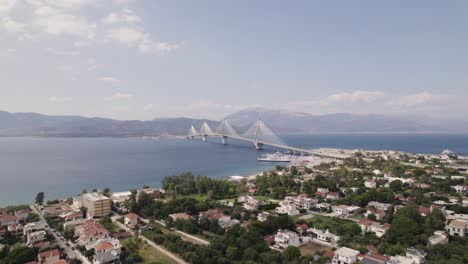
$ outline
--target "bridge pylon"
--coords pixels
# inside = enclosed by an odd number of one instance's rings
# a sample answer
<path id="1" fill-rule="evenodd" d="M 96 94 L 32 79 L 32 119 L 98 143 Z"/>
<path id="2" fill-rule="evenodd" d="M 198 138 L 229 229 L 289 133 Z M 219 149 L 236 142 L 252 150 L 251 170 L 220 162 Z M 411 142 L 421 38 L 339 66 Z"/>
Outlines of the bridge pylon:
<path id="1" fill-rule="evenodd" d="M 239 138 L 239 136 L 237 132 L 235 130 L 230 124 L 227 120 L 223 120 L 216 129 L 215 131 L 216 133 L 217 134 L 221 136 L 222 142 L 223 145 L 227 145 L 228 139 L 228 137 L 235 137 Z"/>

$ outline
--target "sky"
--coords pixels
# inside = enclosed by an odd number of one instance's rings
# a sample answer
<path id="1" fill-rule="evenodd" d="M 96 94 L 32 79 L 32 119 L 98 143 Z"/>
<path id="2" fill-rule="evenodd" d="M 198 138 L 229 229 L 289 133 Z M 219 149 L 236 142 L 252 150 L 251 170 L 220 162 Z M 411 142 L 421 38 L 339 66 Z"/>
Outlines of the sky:
<path id="1" fill-rule="evenodd" d="M 430 118 L 467 120 L 468 100 L 468 0 L 436 1 L 432 0 L 356 1 L 312 1 L 240 0 L 236 1 L 200 0 L 0 0 L 0 110 L 15 112 L 36 112 L 54 115 L 78 115 L 119 119 L 148 119 L 179 116 L 216 119 L 245 108 L 260 107 L 319 114 L 337 113 L 376 114 Z"/>

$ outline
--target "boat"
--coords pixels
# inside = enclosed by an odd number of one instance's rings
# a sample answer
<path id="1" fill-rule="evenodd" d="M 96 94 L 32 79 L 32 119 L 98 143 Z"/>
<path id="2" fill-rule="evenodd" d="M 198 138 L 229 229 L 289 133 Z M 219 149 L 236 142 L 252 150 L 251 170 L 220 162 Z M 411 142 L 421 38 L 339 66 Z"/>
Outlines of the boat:
<path id="1" fill-rule="evenodd" d="M 292 158 L 292 156 L 291 155 L 287 155 L 280 152 L 274 152 L 276 153 L 264 154 L 257 158 L 258 161 L 271 162 L 290 162 Z"/>

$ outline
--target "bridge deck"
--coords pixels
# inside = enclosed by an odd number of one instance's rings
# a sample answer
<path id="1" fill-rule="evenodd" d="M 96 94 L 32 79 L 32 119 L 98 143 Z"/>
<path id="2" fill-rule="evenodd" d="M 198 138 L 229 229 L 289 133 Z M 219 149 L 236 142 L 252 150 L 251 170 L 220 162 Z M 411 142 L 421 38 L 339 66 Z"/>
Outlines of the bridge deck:
<path id="1" fill-rule="evenodd" d="M 256 142 L 261 144 L 287 150 L 292 151 L 300 152 L 319 156 L 324 156 L 323 154 L 309 149 L 305 149 L 284 145 L 275 144 L 267 142 L 264 142 L 260 140 Z M 197 137 L 207 136 L 210 137 L 220 137 L 227 136 L 228 138 L 232 138 L 244 141 L 255 143 L 255 140 L 238 136 L 234 136 L 218 134 L 214 133 L 215 134 L 202 134 L 192 135 L 190 136 Z"/>

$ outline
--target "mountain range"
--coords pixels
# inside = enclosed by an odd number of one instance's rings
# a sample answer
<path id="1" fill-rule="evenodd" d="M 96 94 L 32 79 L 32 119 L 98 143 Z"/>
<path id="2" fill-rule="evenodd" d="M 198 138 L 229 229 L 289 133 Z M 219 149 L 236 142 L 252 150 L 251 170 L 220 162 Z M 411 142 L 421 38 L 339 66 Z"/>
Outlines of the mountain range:
<path id="1" fill-rule="evenodd" d="M 104 118 L 91 118 L 79 116 L 53 116 L 34 113 L 13 113 L 0 111 L 0 136 L 64 137 L 115 137 L 154 136 L 164 134 L 185 135 L 191 126 L 200 127 L 203 122 L 207 122 L 214 130 L 220 121 L 204 119 L 182 118 L 158 118 L 149 121 L 131 120 L 116 120 Z M 303 133 L 346 133 L 401 132 L 446 132 L 455 133 L 468 131 L 468 122 L 448 122 L 443 124 L 407 118 L 375 115 L 336 114 L 316 115 L 279 110 L 257 108 L 253 109 L 246 109 L 229 115 L 225 117 L 238 131 L 243 131 L 258 119 L 262 120 L 274 131 L 280 134 Z"/>

